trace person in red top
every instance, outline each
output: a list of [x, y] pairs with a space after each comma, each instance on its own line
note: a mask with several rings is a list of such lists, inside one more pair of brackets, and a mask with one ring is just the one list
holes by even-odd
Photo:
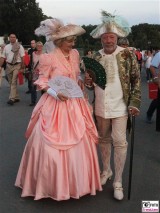
[[25, 52], [24, 61], [25, 67], [28, 67], [30, 60], [30, 56], [28, 55], [28, 51], [26, 49]]
[[141, 72], [142, 60], [142, 52], [141, 54], [140, 49], [138, 49], [135, 51], [135, 55], [136, 55], [139, 66]]
[[26, 79], [27, 82], [29, 75], [28, 66], [30, 62], [30, 56], [28, 55], [28, 51], [29, 50], [25, 49], [25, 53], [24, 60], [25, 70], [24, 75]]

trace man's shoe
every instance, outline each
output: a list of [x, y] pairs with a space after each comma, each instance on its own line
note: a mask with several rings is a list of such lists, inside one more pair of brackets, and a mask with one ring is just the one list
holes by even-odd
[[110, 171], [110, 172], [105, 171], [104, 170], [100, 176], [100, 179], [101, 185], [105, 185], [108, 179], [109, 180], [110, 180], [113, 174], [111, 170]]
[[152, 122], [152, 117], [147, 115], [146, 113], [146, 123], [147, 123], [151, 124]]
[[114, 198], [118, 200], [122, 200], [124, 197], [122, 185], [123, 184], [119, 182], [115, 182], [113, 185], [114, 191]]
[[7, 102], [7, 104], [12, 105], [14, 105], [14, 101], [10, 100]]
[[26, 90], [26, 94], [30, 94], [32, 92], [28, 90], [27, 92]]
[[19, 102], [20, 102], [20, 99], [16, 99], [15, 98], [14, 103]]
[[35, 103], [31, 103], [31, 104], [28, 105], [30, 106], [35, 106], [36, 104]]

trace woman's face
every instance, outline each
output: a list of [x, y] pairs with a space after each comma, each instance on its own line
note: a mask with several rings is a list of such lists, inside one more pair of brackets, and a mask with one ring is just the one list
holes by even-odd
[[120, 44], [122, 45], [118, 45], [124, 48], [127, 48], [128, 46], [128, 44]]
[[62, 42], [60, 47], [63, 51], [68, 52], [75, 46], [76, 39], [75, 35], [73, 38], [73, 36], [71, 37], [66, 37]]
[[104, 52], [107, 54], [111, 54], [115, 51], [117, 44], [117, 35], [113, 33], [106, 33], [102, 35], [101, 38], [101, 42], [104, 49]]
[[43, 49], [43, 45], [39, 44], [37, 44], [36, 47], [37, 50], [40, 51]]

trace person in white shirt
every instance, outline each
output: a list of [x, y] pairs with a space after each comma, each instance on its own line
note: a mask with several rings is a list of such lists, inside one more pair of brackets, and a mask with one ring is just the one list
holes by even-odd
[[146, 60], [144, 66], [145, 64], [146, 72], [146, 76], [147, 82], [151, 81], [152, 79], [152, 75], [150, 69], [150, 67], [152, 59], [152, 54], [150, 50], [147, 50], [147, 55]]
[[25, 52], [23, 47], [17, 42], [17, 38], [15, 34], [13, 33], [12, 32], [9, 36], [10, 43], [5, 46], [3, 53], [1, 57], [0, 63], [0, 67], [1, 67], [5, 59], [6, 61], [6, 71], [8, 78], [10, 86], [10, 92], [9, 99], [7, 103], [10, 105], [14, 105], [15, 102], [19, 102], [20, 100], [19, 95], [17, 89], [17, 83], [18, 73], [20, 72], [24, 72], [24, 58]]
[[[5, 67], [6, 63], [4, 61], [4, 65], [3, 63], [1, 70], [0, 71], [0, 87], [1, 89], [3, 77], [5, 76]], [[0, 47], [0, 58], [2, 54], [5, 46], [5, 44], [2, 44]]]

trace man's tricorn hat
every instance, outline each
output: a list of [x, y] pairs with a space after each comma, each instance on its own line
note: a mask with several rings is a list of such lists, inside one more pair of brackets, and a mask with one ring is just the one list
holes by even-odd
[[107, 11], [103, 11], [101, 12], [102, 16], [102, 24], [98, 25], [90, 34], [93, 38], [100, 38], [101, 36], [102, 35], [106, 33], [114, 33], [119, 37], [126, 37], [131, 31], [131, 30], [128, 23], [123, 17], [115, 15], [110, 15], [112, 14], [105, 12]]

